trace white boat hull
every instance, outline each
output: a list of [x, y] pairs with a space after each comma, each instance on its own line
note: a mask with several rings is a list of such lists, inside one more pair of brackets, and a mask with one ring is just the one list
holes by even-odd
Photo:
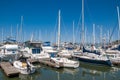
[[63, 67], [71, 68], [75, 68], [79, 67], [79, 62], [77, 61], [70, 60], [66, 58], [51, 58], [55, 63]]
[[23, 63], [19, 61], [15, 61], [13, 64], [16, 69], [18, 69], [18, 71], [22, 74], [30, 74], [35, 72], [35, 68], [34, 68], [31, 66], [29, 70], [28, 70], [27, 66], [22, 64]]

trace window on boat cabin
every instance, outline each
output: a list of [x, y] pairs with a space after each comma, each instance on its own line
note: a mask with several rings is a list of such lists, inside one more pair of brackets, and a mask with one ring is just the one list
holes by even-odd
[[37, 49], [32, 49], [32, 54], [38, 54], [42, 51], [40, 49], [36, 48]]
[[112, 55], [110, 56], [114, 58], [116, 56]]
[[7, 51], [16, 51], [16, 49], [7, 49]]
[[107, 55], [108, 57], [112, 57], [113, 59], [114, 55]]
[[10, 52], [14, 53], [18, 50], [14, 49], [7, 49], [8, 52]]

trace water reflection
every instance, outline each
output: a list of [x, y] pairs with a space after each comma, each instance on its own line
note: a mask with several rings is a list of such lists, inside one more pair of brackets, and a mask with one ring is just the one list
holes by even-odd
[[82, 76], [83, 80], [87, 80], [89, 76], [89, 79], [92, 80], [114, 80], [112, 79], [117, 80], [119, 79], [119, 76], [116, 75], [120, 73], [120, 68], [116, 67], [112, 67], [102, 66], [90, 64], [85, 63], [81, 63], [80, 67], [81, 73], [81, 78]]
[[40, 70], [38, 68], [34, 74], [31, 74], [27, 75], [21, 74], [19, 76], [19, 80], [37, 80], [37, 77], [38, 79], [41, 75]]
[[0, 80], [120, 80], [119, 73], [120, 75], [120, 68], [118, 67], [113, 67], [99, 66], [91, 64], [84, 63], [80, 63], [80, 67], [76, 69], [64, 68], [59, 69], [53, 68], [46, 66], [42, 66], [42, 67], [37, 69], [37, 70], [34, 74], [28, 75], [19, 75], [19, 77], [15, 78], [9, 78], [5, 76], [3, 72], [0, 71]]

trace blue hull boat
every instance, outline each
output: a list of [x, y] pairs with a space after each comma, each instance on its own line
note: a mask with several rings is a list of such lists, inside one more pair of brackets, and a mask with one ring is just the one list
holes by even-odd
[[78, 56], [74, 57], [75, 58], [80, 61], [89, 63], [101, 65], [112, 66], [112, 64], [110, 60], [99, 60], [86, 58], [82, 57], [76, 57]]

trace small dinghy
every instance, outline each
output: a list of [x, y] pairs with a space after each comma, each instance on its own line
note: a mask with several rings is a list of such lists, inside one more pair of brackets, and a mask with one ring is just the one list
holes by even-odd
[[35, 72], [35, 66], [34, 66], [31, 64], [30, 63], [26, 58], [23, 58], [17, 61], [14, 61], [13, 64], [14, 67], [18, 69], [18, 71], [22, 74], [30, 74]]

